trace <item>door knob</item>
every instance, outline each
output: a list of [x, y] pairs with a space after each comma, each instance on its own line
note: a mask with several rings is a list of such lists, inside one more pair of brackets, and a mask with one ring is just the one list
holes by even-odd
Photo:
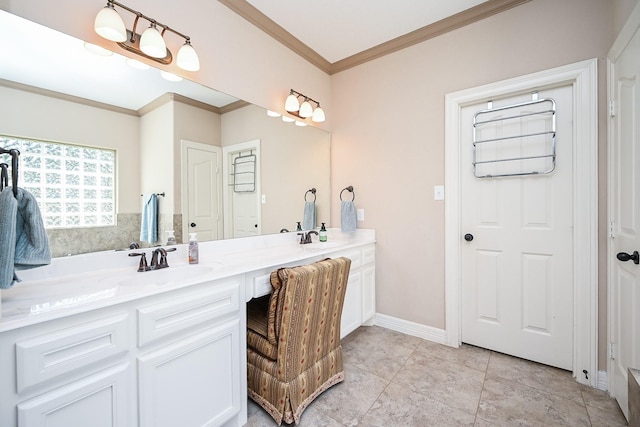
[[190, 222], [190, 227], [196, 227], [196, 223], [192, 222], [191, 224]]
[[469, 242], [471, 242], [474, 238], [474, 236], [472, 234], [468, 233], [464, 235], [464, 239]]
[[629, 254], [624, 252], [621, 252], [616, 255], [617, 259], [621, 261], [625, 261], [633, 260], [634, 264], [640, 264], [640, 255], [638, 251], [634, 251], [633, 254]]
[[257, 228], [258, 226], [258, 224], [254, 224], [254, 228]]

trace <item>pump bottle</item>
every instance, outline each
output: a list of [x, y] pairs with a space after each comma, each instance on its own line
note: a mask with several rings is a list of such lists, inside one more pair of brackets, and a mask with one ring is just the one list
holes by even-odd
[[190, 238], [189, 241], [188, 250], [189, 264], [198, 264], [199, 260], [199, 251], [197, 239], [197, 233], [189, 233]]
[[322, 242], [326, 242], [327, 240], [327, 231], [325, 225], [325, 223], [321, 223], [321, 227], [319, 233], [319, 241]]

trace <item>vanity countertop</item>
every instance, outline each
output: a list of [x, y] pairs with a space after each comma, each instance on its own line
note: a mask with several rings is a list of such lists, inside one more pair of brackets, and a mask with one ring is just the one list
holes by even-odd
[[206, 282], [282, 265], [313, 260], [328, 256], [333, 252], [341, 251], [375, 242], [375, 230], [360, 229], [353, 233], [341, 233], [339, 229], [329, 229], [327, 243], [315, 242], [301, 246], [295, 232], [264, 236], [206, 242], [199, 242], [200, 264], [192, 265], [187, 264], [187, 244], [175, 245], [176, 251], [168, 254], [169, 268], [141, 273], [136, 272], [140, 257], [128, 257], [129, 252], [144, 251], [150, 264], [152, 249], [128, 251], [107, 251], [53, 259], [49, 266], [16, 272], [22, 280], [12, 288], [1, 291], [0, 332], [22, 327], [118, 304]]

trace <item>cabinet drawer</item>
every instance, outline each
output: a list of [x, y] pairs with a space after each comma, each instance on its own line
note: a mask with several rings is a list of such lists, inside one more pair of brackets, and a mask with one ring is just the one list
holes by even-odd
[[57, 377], [74, 373], [89, 365], [115, 357], [128, 351], [129, 329], [126, 314], [122, 314], [82, 324], [83, 325], [63, 329], [25, 340], [16, 342], [17, 392], [22, 392], [27, 388]]
[[335, 257], [346, 257], [350, 259], [351, 259], [351, 263], [350, 270], [352, 271], [358, 269], [362, 266], [362, 258], [361, 251], [359, 250], [354, 250], [352, 251], [347, 251], [336, 254]]
[[240, 284], [238, 280], [218, 284], [214, 282], [210, 285], [155, 304], [140, 308], [137, 311], [139, 330], [138, 345], [142, 346], [162, 338], [188, 329], [202, 323], [239, 310], [239, 288]]
[[362, 251], [362, 261], [363, 265], [366, 265], [375, 263], [375, 247], [371, 247], [373, 248], [367, 248]]
[[253, 285], [252, 294], [253, 298], [255, 298], [266, 295], [270, 294], [272, 292], [272, 288], [270, 279], [271, 273], [267, 273], [259, 276], [253, 277]]
[[[80, 425], [124, 427], [132, 425], [132, 413], [130, 393], [131, 387], [128, 379], [131, 370], [129, 363], [124, 363], [81, 379], [17, 405], [18, 427], [64, 427]], [[92, 417], [90, 422], [87, 417]]]

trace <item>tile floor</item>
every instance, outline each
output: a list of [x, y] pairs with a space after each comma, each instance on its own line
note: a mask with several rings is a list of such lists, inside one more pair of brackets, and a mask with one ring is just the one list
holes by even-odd
[[[329, 389], [314, 401], [302, 415], [300, 427], [344, 427], [348, 426], [381, 427], [472, 426], [483, 427], [510, 426], [626, 426], [626, 421], [616, 402], [605, 392], [580, 385], [565, 371], [467, 345], [456, 349], [379, 327], [360, 327], [343, 340], [346, 381]], [[248, 427], [274, 426], [276, 422], [263, 410], [249, 399]]]

